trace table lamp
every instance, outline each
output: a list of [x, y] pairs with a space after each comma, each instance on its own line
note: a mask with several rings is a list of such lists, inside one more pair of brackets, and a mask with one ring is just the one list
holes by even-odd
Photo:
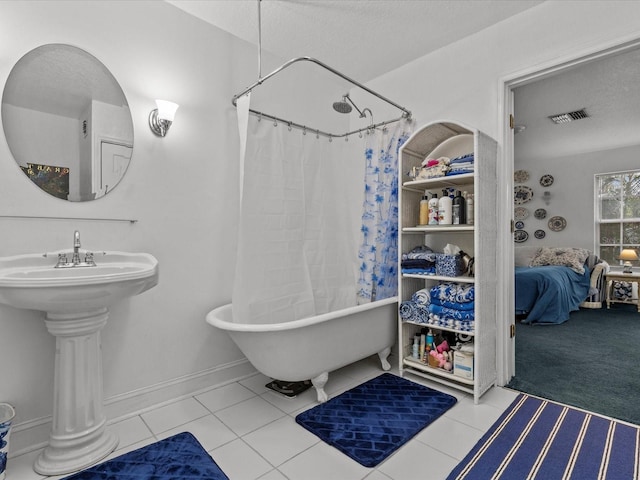
[[624, 261], [623, 268], [623, 273], [632, 273], [632, 266], [631, 261], [638, 261], [638, 256], [635, 250], [631, 249], [623, 249], [620, 254], [618, 258]]

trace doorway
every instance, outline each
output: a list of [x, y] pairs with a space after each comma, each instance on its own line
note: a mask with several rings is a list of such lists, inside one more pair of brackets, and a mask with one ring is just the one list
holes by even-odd
[[[605, 62], [623, 54], [640, 52], [640, 39], [595, 51], [585, 52], [570, 59], [501, 79], [502, 86], [500, 115], [503, 120], [500, 124], [500, 136], [504, 144], [500, 184], [505, 186], [504, 203], [499, 213], [503, 225], [511, 225], [514, 218], [513, 198], [515, 161], [516, 157], [514, 126], [521, 125], [516, 114], [516, 94], [529, 86], [563, 76], [583, 67], [594, 65], [600, 60]], [[499, 268], [500, 274], [498, 291], [502, 292], [498, 302], [499, 307], [498, 316], [497, 361], [498, 385], [506, 385], [515, 373], [515, 339], [511, 333], [515, 330], [514, 315], [514, 247], [513, 236], [509, 228], [503, 228], [497, 243], [505, 253]], [[630, 143], [640, 144], [640, 140], [626, 137]], [[625, 94], [625, 88], [619, 85], [617, 90]], [[635, 130], [640, 131], [639, 123], [634, 123]], [[550, 111], [548, 115], [562, 113], [559, 111]]]

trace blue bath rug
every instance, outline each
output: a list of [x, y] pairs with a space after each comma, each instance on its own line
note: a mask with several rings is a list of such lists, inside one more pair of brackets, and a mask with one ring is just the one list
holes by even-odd
[[395, 375], [385, 373], [297, 416], [295, 421], [330, 445], [336, 448], [365, 467], [375, 467], [455, 404], [457, 400], [452, 396], [415, 383]]
[[229, 480], [211, 457], [191, 433], [184, 432], [130, 452], [67, 477], [64, 480], [167, 480], [185, 479], [202, 480]]

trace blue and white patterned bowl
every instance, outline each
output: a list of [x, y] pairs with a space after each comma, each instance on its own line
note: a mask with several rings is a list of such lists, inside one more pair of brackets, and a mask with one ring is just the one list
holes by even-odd
[[4, 403], [0, 403], [0, 480], [5, 480], [5, 475], [9, 446], [9, 435], [12, 421], [15, 415], [15, 410], [11, 405]]

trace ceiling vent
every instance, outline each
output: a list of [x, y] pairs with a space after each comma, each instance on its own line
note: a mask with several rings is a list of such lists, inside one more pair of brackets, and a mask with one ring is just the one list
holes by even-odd
[[561, 124], [571, 122], [575, 120], [578, 120], [589, 117], [584, 108], [583, 109], [576, 111], [554, 115], [549, 117], [553, 122], [557, 124]]

